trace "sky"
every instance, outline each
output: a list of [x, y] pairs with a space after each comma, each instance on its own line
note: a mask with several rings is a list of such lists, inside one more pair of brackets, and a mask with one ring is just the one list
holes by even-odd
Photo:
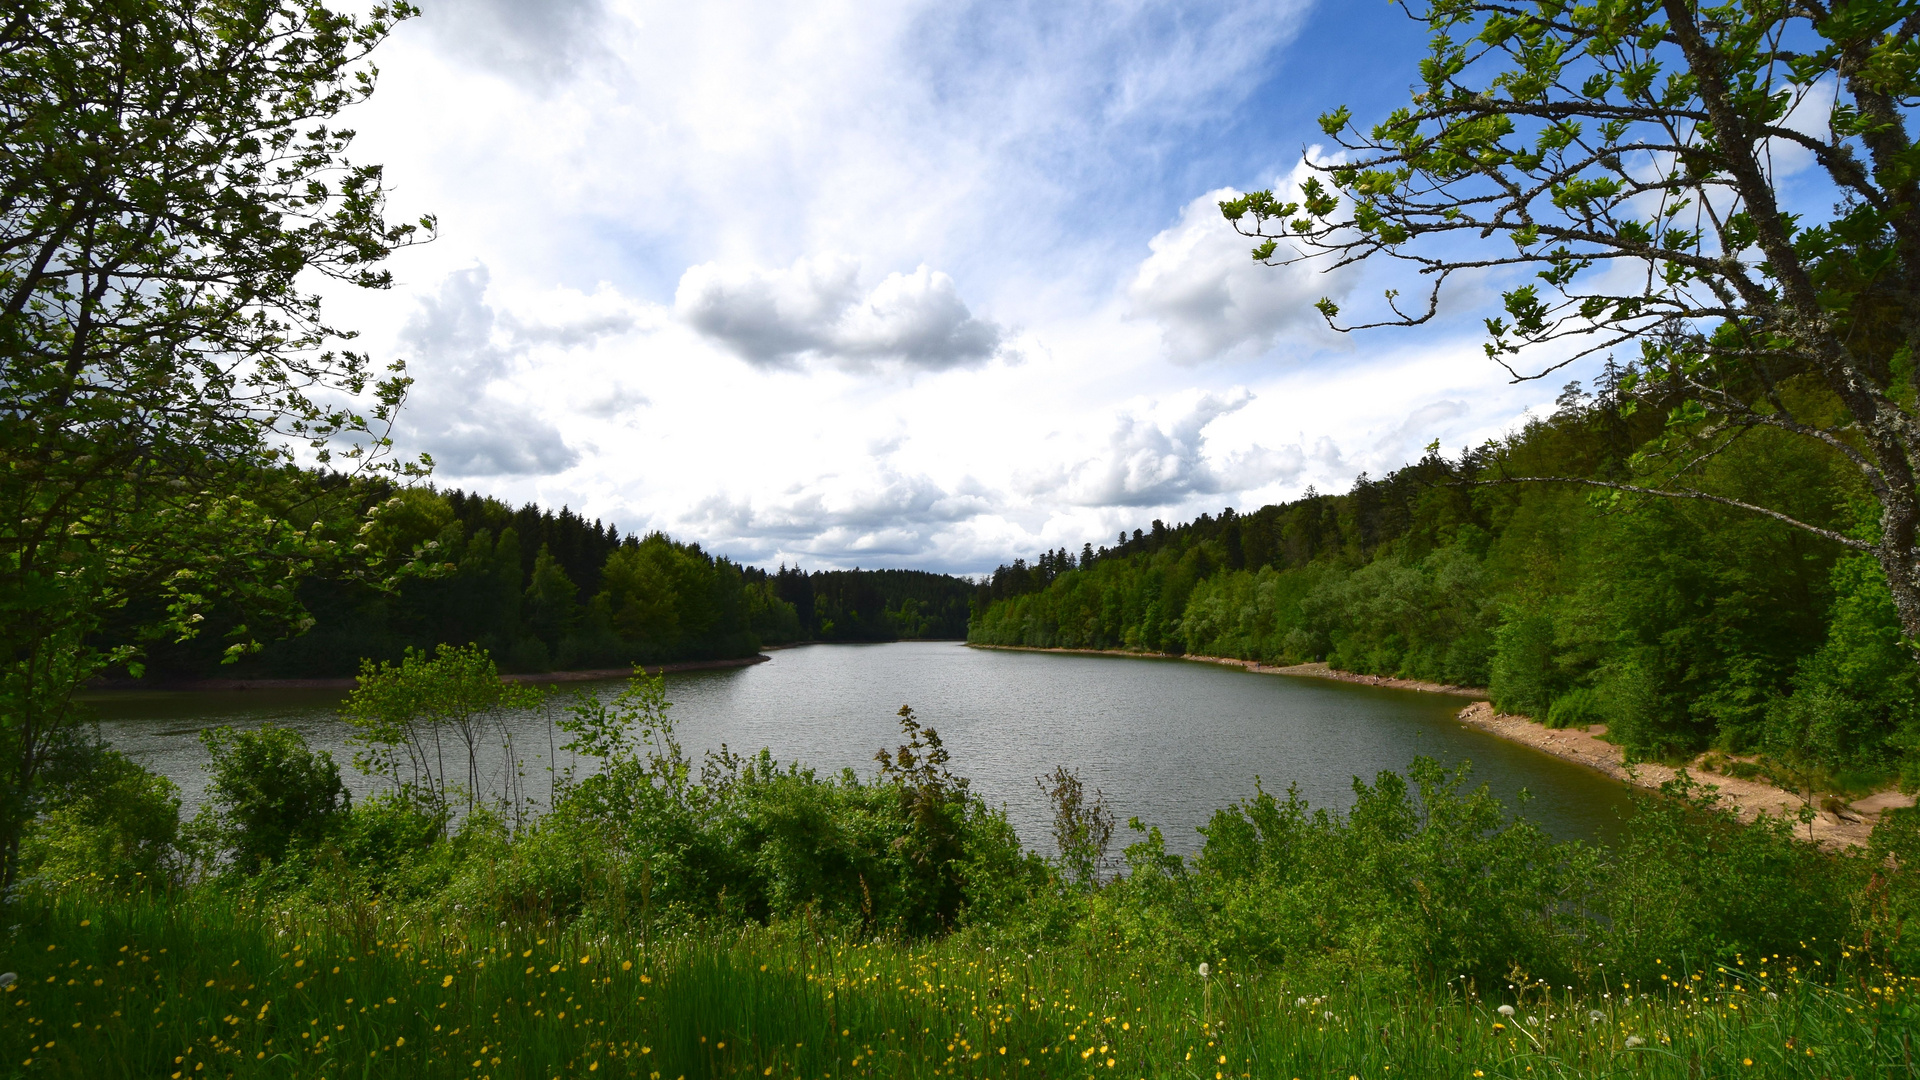
[[1464, 283], [1437, 327], [1333, 334], [1310, 304], [1380, 290], [1369, 274], [1257, 266], [1215, 208], [1229, 194], [1298, 182], [1303, 155], [1326, 153], [1315, 117], [1344, 102], [1364, 121], [1405, 102], [1423, 46], [1420, 31], [1390, 4], [1126, 0], [834, 2], [830, 0], [438, 0], [378, 50], [379, 90], [350, 113], [355, 159], [383, 163], [393, 217], [437, 216], [438, 239], [394, 256], [392, 290], [329, 295], [328, 313], [378, 359], [404, 359], [417, 382], [396, 437], [402, 452], [432, 454], [435, 484], [573, 510], [638, 534], [658, 529], [746, 564], [979, 571], [1045, 550], [1112, 543], [1120, 532], [1347, 487], [1415, 459], [1436, 438], [1450, 451], [1505, 434], [1558, 394], [1564, 378], [1515, 385], [1483, 355], [1475, 316], [1492, 295], [1485, 283]]

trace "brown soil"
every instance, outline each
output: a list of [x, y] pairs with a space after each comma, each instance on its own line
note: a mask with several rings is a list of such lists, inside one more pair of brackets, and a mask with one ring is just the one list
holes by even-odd
[[1483, 699], [1488, 695], [1484, 689], [1423, 681], [1352, 673], [1333, 669], [1323, 662], [1281, 666], [1262, 665], [1257, 662], [1226, 658], [1193, 656], [1188, 659], [1233, 666], [1240, 666], [1251, 672], [1326, 679], [1357, 684], [1444, 694], [1466, 698]]
[[[974, 648], [1187, 660], [1237, 667], [1256, 673], [1307, 677], [1479, 699], [1459, 713], [1460, 722], [1508, 740], [1581, 765], [1641, 788], [1656, 789], [1677, 775], [1677, 768], [1649, 763], [1627, 764], [1623, 749], [1604, 740], [1605, 724], [1585, 729], [1551, 729], [1527, 716], [1495, 713], [1484, 689], [1336, 671], [1324, 663], [1275, 666], [1242, 659], [1120, 650], [1064, 649], [970, 644]], [[1881, 813], [1890, 808], [1914, 806], [1917, 797], [1887, 790], [1846, 804], [1834, 798], [1819, 799], [1810, 829], [1814, 840], [1827, 848], [1864, 846]], [[1806, 801], [1796, 794], [1760, 780], [1729, 777], [1704, 771], [1698, 759], [1689, 763], [1691, 777], [1714, 790], [1745, 820], [1752, 821], [1762, 814], [1795, 818]]]
[[1101, 655], [1156, 659], [1182, 660], [1242, 668], [1252, 673], [1312, 677], [1358, 684], [1445, 694], [1470, 698], [1486, 698], [1486, 690], [1422, 681], [1359, 674], [1331, 669], [1325, 662], [1277, 666], [1244, 659], [1187, 654], [1174, 654], [1132, 650], [1072, 649], [993, 645], [968, 643], [970, 648], [1084, 655]]
[[[1655, 789], [1677, 776], [1679, 769], [1659, 764], [1639, 763], [1628, 766], [1623, 749], [1601, 739], [1606, 725], [1593, 725], [1586, 729], [1552, 729], [1525, 716], [1497, 713], [1488, 702], [1480, 701], [1468, 706], [1459, 715], [1460, 722], [1509, 740], [1579, 764], [1642, 788]], [[1915, 797], [1888, 790], [1847, 804], [1835, 799], [1820, 799], [1810, 830], [1813, 840], [1828, 848], [1864, 846], [1881, 813], [1890, 808], [1915, 805]], [[1794, 793], [1759, 780], [1730, 777], [1700, 771], [1696, 759], [1689, 774], [1705, 786], [1713, 789], [1748, 822], [1763, 814], [1795, 818], [1806, 801]]]
[[[121, 679], [99, 680], [89, 689], [109, 691], [132, 690], [199, 691], [289, 689], [352, 689], [358, 684], [354, 678], [324, 678], [320, 679], [210, 679], [157, 683], [144, 680]], [[502, 676], [503, 682], [547, 684], [617, 679], [631, 676], [634, 668], [621, 668], [539, 673], [513, 674]], [[654, 665], [644, 668], [650, 674], [745, 667], [771, 660], [766, 654], [751, 657]]]

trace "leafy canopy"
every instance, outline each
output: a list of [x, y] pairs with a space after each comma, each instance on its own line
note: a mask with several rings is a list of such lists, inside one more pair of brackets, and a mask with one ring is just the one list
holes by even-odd
[[[1666, 415], [1666, 432], [1635, 455], [1631, 477], [1575, 479], [1616, 499], [1651, 495], [1708, 500], [1771, 516], [1877, 558], [1909, 636], [1920, 634], [1920, 502], [1913, 482], [1920, 437], [1914, 345], [1920, 330], [1920, 156], [1907, 127], [1920, 80], [1920, 26], [1911, 3], [1643, 0], [1514, 4], [1440, 0], [1413, 14], [1433, 32], [1411, 103], [1364, 130], [1344, 107], [1324, 115], [1321, 128], [1342, 148], [1293, 193], [1256, 192], [1220, 204], [1263, 262], [1382, 263], [1410, 275], [1385, 292], [1383, 310], [1350, 323], [1330, 298], [1317, 305], [1335, 329], [1426, 324], [1438, 315], [1445, 285], [1457, 274], [1500, 283], [1503, 310], [1485, 320], [1487, 355], [1518, 379], [1537, 378], [1586, 357], [1633, 349], [1622, 390]], [[1857, 494], [1874, 504], [1860, 530], [1837, 529], [1713, 490], [1700, 479], [1706, 464], [1738, 440], [1764, 428], [1815, 441], [1834, 458], [1840, 498]], [[1817, 195], [1795, 198], [1783, 182], [1791, 164], [1806, 163]]]

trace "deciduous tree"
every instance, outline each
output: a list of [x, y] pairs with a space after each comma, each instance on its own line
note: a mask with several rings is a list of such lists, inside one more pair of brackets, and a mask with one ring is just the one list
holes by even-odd
[[[398, 370], [380, 371], [321, 316], [316, 274], [372, 289], [389, 284], [380, 261], [433, 228], [386, 221], [380, 168], [347, 159], [352, 134], [334, 120], [375, 85], [367, 55], [412, 8], [401, 0], [352, 19], [309, 0], [20, 0], [0, 20], [0, 675], [0, 884], [11, 878], [20, 826], [29, 817], [43, 755], [73, 725], [72, 691], [111, 663], [134, 660], [132, 648], [107, 653], [88, 644], [104, 616], [135, 598], [160, 598], [149, 632], [191, 636], [208, 603], [223, 595], [266, 617], [299, 624], [293, 585], [314, 565], [356, 545], [256, 498], [303, 448], [313, 461], [363, 468], [379, 456], [407, 383]], [[262, 628], [241, 626], [232, 647], [243, 652]]]
[[[1341, 107], [1320, 120], [1342, 153], [1310, 162], [1314, 172], [1295, 193], [1258, 192], [1221, 203], [1224, 215], [1257, 243], [1253, 256], [1268, 263], [1384, 264], [1405, 273], [1379, 311], [1350, 321], [1330, 298], [1317, 305], [1335, 329], [1426, 325], [1439, 314], [1449, 285], [1467, 277], [1500, 283], [1504, 312], [1486, 320], [1486, 354], [1518, 379], [1538, 378], [1585, 357], [1633, 350], [1633, 365], [1620, 387], [1626, 406], [1664, 409], [1666, 433], [1639, 449], [1625, 475], [1555, 478], [1592, 487], [1611, 501], [1656, 497], [1713, 501], [1771, 517], [1874, 557], [1908, 638], [1920, 637], [1920, 489], [1916, 489], [1920, 383], [1920, 156], [1909, 127], [1920, 80], [1920, 6], [1893, 0], [1608, 0], [1525, 3], [1438, 0], [1413, 13], [1433, 34], [1410, 104], [1364, 129]], [[1870, 507], [1857, 527], [1793, 514], [1702, 483], [1706, 466], [1738, 440], [1781, 436], [1818, 441], [1836, 462], [1835, 504], [1852, 498]], [[1795, 195], [1781, 182], [1790, 161], [1818, 180]]]

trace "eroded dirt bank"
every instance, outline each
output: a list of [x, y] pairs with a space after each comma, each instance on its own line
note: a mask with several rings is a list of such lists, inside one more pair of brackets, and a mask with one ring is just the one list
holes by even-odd
[[[1466, 707], [1458, 716], [1462, 723], [1587, 767], [1641, 788], [1656, 789], [1677, 776], [1677, 768], [1651, 763], [1627, 764], [1624, 750], [1602, 739], [1604, 724], [1584, 729], [1552, 729], [1526, 716], [1497, 713], [1488, 702], [1480, 701]], [[1797, 829], [1809, 829], [1814, 840], [1827, 847], [1864, 846], [1881, 814], [1887, 809], [1914, 805], [1915, 797], [1888, 790], [1848, 803], [1835, 798], [1814, 798], [1814, 821]], [[1808, 802], [1802, 796], [1760, 780], [1736, 778], [1699, 770], [1697, 758], [1689, 774], [1698, 782], [1716, 789], [1744, 820], [1752, 821], [1762, 814], [1795, 818]]]
[[[1120, 650], [1062, 649], [971, 644], [973, 648], [1187, 660], [1242, 668], [1253, 673], [1315, 678], [1479, 699], [1460, 711], [1459, 722], [1499, 737], [1581, 765], [1635, 786], [1655, 790], [1677, 776], [1677, 768], [1649, 763], [1627, 764], [1624, 749], [1602, 739], [1604, 724], [1585, 729], [1553, 729], [1526, 716], [1497, 713], [1488, 702], [1486, 689], [1359, 674], [1331, 669], [1327, 664], [1271, 665], [1234, 658], [1167, 654]], [[1888, 790], [1851, 802], [1815, 797], [1815, 817], [1809, 828], [1814, 841], [1831, 848], [1865, 845], [1882, 812], [1890, 808], [1915, 805], [1915, 797]], [[1795, 819], [1806, 802], [1800, 795], [1760, 780], [1735, 778], [1701, 770], [1697, 758], [1689, 772], [1696, 781], [1716, 789], [1744, 820], [1751, 821], [1763, 813]]]
[[1485, 699], [1486, 690], [1423, 681], [1357, 674], [1333, 669], [1323, 662], [1289, 665], [1268, 665], [1238, 658], [1114, 649], [1083, 649], [1013, 646], [967, 643], [970, 648], [997, 650], [1191, 661], [1240, 668], [1256, 673], [1311, 677], [1359, 684], [1446, 694], [1470, 698]]

